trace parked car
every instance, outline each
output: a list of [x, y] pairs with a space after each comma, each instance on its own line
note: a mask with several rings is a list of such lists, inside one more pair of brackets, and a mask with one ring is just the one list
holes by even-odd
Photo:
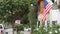
[[4, 28], [3, 24], [0, 24], [0, 34], [4, 34]]

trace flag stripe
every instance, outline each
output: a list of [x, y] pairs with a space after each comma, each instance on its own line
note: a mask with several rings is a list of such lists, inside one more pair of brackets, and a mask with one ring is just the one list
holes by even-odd
[[48, 8], [44, 9], [44, 13], [43, 13], [45, 16], [48, 11], [47, 10], [49, 9], [50, 5], [45, 6]]
[[[45, 14], [51, 9], [51, 5], [47, 5], [47, 7], [44, 12]], [[45, 12], [46, 12], [46, 13]]]
[[46, 16], [43, 17], [43, 23], [46, 19]]
[[44, 10], [43, 15], [43, 19], [42, 19], [44, 23], [46, 21], [46, 17], [47, 13], [51, 10], [52, 6], [45, 0], [44, 0], [45, 4], [44, 2]]
[[46, 11], [49, 11], [52, 7], [50, 4], [48, 7], [47, 5]]

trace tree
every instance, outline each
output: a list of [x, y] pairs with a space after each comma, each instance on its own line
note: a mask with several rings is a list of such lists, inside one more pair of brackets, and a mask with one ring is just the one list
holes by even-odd
[[[28, 18], [30, 27], [32, 31], [33, 34], [33, 30], [36, 28], [37, 22], [37, 13], [35, 9], [36, 8], [35, 4], [31, 4], [29, 8]], [[32, 6], [31, 7], [31, 5], [32, 5]]]
[[11, 23], [15, 21], [17, 19], [21, 19], [21, 21], [25, 14], [26, 15], [28, 13], [29, 1], [27, 0], [2, 0], [0, 3], [0, 19], [5, 21], [6, 22], [11, 22]]
[[[29, 22], [30, 20], [27, 19], [27, 18], [30, 18], [30, 17], [28, 17], [28, 14], [30, 12], [29, 6], [30, 7], [30, 4], [34, 4], [37, 0], [34, 0], [32, 1], [32, 0], [0, 0], [0, 20], [5, 22], [5, 23], [8, 22], [8, 25], [10, 23], [12, 24], [12, 26], [14, 26], [14, 22], [15, 22], [15, 20], [20, 19], [22, 21], [23, 24], [24, 22], [26, 23]], [[33, 18], [35, 18], [34, 16]], [[33, 10], [32, 13], [33, 13]], [[33, 16], [33, 15], [30, 15]], [[33, 9], [34, 10], [34, 9]], [[27, 20], [26, 19], [27, 19]], [[32, 21], [32, 20], [31, 21]], [[35, 21], [35, 20], [34, 20]], [[33, 23], [33, 22], [32, 23]]]
[[[28, 11], [29, 5], [29, 1], [27, 0], [2, 0], [0, 3], [0, 20], [6, 22], [4, 23], [8, 22], [8, 25], [10, 22], [13, 28], [14, 26], [14, 24], [15, 20], [20, 19], [20, 20], [24, 20], [25, 16], [26, 14], [27, 16], [27, 14], [29, 10]], [[25, 21], [26, 21], [26, 20], [25, 19]]]
[[20, 34], [20, 31], [23, 30], [24, 25], [22, 24], [18, 25], [15, 25], [16, 30], [18, 33], [16, 34]]

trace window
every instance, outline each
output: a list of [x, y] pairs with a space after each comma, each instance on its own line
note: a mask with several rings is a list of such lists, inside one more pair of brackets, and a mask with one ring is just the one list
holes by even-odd
[[0, 27], [1, 30], [3, 28], [1, 24]]
[[8, 34], [8, 32], [5, 33]]
[[51, 1], [54, 3], [54, 0]]
[[57, 22], [58, 21], [52, 21], [52, 23], [54, 26]]
[[53, 3], [57, 1], [58, 0], [52, 0]]

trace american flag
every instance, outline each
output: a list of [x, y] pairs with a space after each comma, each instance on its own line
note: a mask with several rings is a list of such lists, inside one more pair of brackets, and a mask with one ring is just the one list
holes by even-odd
[[44, 23], [46, 21], [46, 17], [47, 13], [51, 10], [52, 6], [48, 1], [50, 0], [44, 0], [44, 6], [43, 17], [42, 19]]

